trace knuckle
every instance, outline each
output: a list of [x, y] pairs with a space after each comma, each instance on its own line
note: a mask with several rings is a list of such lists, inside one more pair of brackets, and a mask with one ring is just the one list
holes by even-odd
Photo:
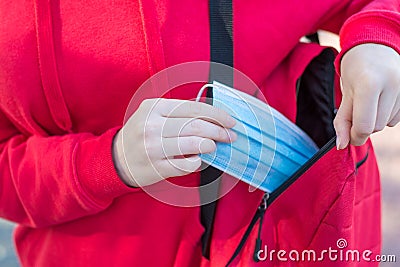
[[139, 107], [140, 108], [148, 109], [153, 104], [154, 100], [155, 99], [147, 99], [143, 100]]
[[374, 131], [374, 132], [378, 132], [383, 130], [385, 127], [385, 125], [376, 125]]
[[382, 80], [379, 78], [375, 76], [377, 75], [368, 71], [363, 71], [359, 76], [355, 85], [356, 88], [362, 88], [362, 90], [354, 90], [355, 94], [359, 93], [363, 95], [365, 95], [366, 91], [371, 93], [379, 90], [383, 87]]
[[368, 138], [373, 132], [371, 129], [371, 131], [369, 130], [367, 131], [360, 131], [356, 132], [357, 137], [364, 139], [364, 138]]
[[201, 115], [202, 113], [202, 107], [201, 103], [194, 102], [190, 102], [189, 105], [189, 110], [192, 115], [196, 117]]
[[352, 139], [351, 144], [356, 146], [360, 146], [364, 144], [365, 144], [365, 143], [367, 139], [364, 139], [358, 138], [353, 140]]
[[152, 99], [147, 99], [142, 102], [145, 105], [143, 106], [147, 112], [147, 114], [151, 114], [156, 112], [158, 110], [163, 110], [165, 106], [165, 99], [159, 98], [150, 98]]
[[225, 111], [220, 109], [218, 109], [212, 114], [216, 114], [214, 119], [219, 123], [217, 124], [226, 124], [232, 120], [232, 116]]
[[333, 122], [333, 124], [335, 128], [339, 128], [341, 125], [341, 121], [340, 117], [336, 116]]
[[164, 110], [168, 108], [171, 104], [169, 100], [171, 99], [155, 98], [157, 99], [153, 99], [153, 101], [151, 105], [153, 110]]
[[135, 124], [132, 124], [131, 127], [132, 128], [140, 129], [144, 131], [148, 122], [149, 121], [147, 121], [144, 119], [138, 119]]
[[228, 139], [228, 135], [225, 129], [224, 129], [220, 127], [219, 128], [217, 131], [217, 136], [218, 140], [224, 140]]
[[366, 138], [367, 137], [373, 133], [374, 127], [369, 124], [365, 123], [359, 123], [354, 125], [354, 128], [356, 135], [362, 138]]
[[190, 121], [190, 129], [192, 134], [198, 135], [202, 132], [203, 126], [201, 122], [201, 120], [197, 119]]
[[145, 137], [152, 137], [156, 136], [160, 131], [161, 133], [161, 128], [159, 124], [156, 122], [152, 120], [146, 121], [144, 130], [145, 132]]
[[193, 152], [197, 151], [199, 150], [200, 142], [201, 142], [199, 138], [193, 137], [192, 137], [188, 139], [187, 150]]
[[400, 73], [399, 69], [400, 65], [399, 63], [397, 66], [390, 64], [386, 66], [388, 67], [387, 71], [387, 77], [390, 77], [392, 81], [398, 84], [399, 81], [400, 83]]
[[[130, 125], [130, 126], [127, 131], [125, 136], [131, 135], [132, 133], [132, 138], [136, 139], [137, 140], [143, 140], [145, 137], [145, 124], [143, 121], [139, 121], [134, 125]], [[126, 127], [125, 125], [124, 127]]]
[[399, 119], [392, 120], [388, 125], [390, 127], [394, 127], [399, 123], [400, 119], [400, 116]]
[[154, 142], [147, 142], [145, 148], [146, 146], [146, 152], [148, 156], [148, 157], [153, 158], [158, 154], [158, 149], [159, 151], [158, 145]]
[[351, 122], [346, 119], [339, 114], [337, 114], [333, 122], [334, 128], [338, 131], [344, 131], [351, 126]]

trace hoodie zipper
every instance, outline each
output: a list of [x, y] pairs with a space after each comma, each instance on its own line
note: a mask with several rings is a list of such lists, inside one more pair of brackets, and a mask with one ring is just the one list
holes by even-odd
[[267, 208], [269, 195], [268, 193], [265, 193], [262, 198], [259, 206], [256, 211], [255, 215], [253, 217], [242, 238], [240, 242], [232, 256], [226, 265], [228, 267], [239, 254], [241, 250], [244, 246], [255, 225], [259, 220], [260, 222], [259, 227], [259, 231], [257, 236], [256, 245], [253, 257], [254, 261], [258, 261], [257, 252], [258, 252], [257, 247], [261, 248], [261, 244], [262, 244], [260, 233], [261, 233], [262, 224], [265, 212]]
[[327, 144], [326, 144], [304, 164], [289, 178], [280, 186], [276, 190], [271, 193], [265, 193], [262, 198], [261, 202], [258, 207], [255, 214], [252, 219], [243, 236], [240, 242], [232, 256], [226, 265], [229, 266], [233, 261], [237, 257], [244, 246], [252, 230], [257, 222], [259, 221], [259, 224], [253, 257], [254, 262], [259, 262], [258, 256], [258, 252], [262, 246], [261, 233], [263, 222], [264, 216], [267, 208], [287, 189], [301, 176], [317, 162], [321, 158], [331, 150], [335, 146], [336, 140], [336, 136], [329, 140]]
[[255, 247], [253, 255], [253, 259], [255, 262], [259, 262], [258, 252], [259, 252], [262, 246], [261, 232], [264, 218], [265, 213], [268, 206], [268, 202], [270, 195], [267, 193], [265, 193], [262, 198], [261, 202], [258, 208], [259, 216], [259, 224], [256, 242], [255, 245]]

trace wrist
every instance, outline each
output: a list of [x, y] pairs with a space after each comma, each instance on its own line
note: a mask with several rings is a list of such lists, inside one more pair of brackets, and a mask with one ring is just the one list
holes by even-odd
[[112, 157], [114, 165], [115, 168], [120, 179], [127, 185], [131, 187], [138, 187], [137, 183], [134, 180], [132, 176], [126, 161], [122, 139], [122, 130], [119, 130], [115, 135], [113, 139], [112, 146]]

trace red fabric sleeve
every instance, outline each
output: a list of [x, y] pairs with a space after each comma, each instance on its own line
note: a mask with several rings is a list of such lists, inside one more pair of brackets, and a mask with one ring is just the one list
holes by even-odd
[[119, 178], [113, 164], [111, 153], [112, 139], [119, 128], [114, 128], [99, 136], [86, 133], [47, 137], [35, 136], [27, 137], [20, 133], [4, 115], [0, 112], [0, 186], [1, 190], [0, 199], [0, 216], [23, 225], [33, 227], [42, 227], [57, 224], [100, 212], [110, 205], [114, 198], [123, 194], [139, 190], [127, 187]]
[[340, 43], [342, 49], [335, 61], [335, 66], [338, 74], [340, 75], [340, 63], [343, 55], [353, 47], [366, 43], [373, 43], [385, 45], [392, 48], [400, 54], [400, 12], [388, 11], [367, 11], [354, 15], [347, 20], [340, 31]]
[[352, 48], [360, 44], [369, 43], [383, 44], [392, 48], [400, 54], [400, 0], [352, 0], [340, 10], [336, 10], [336, 15], [331, 17], [323, 24], [322, 28], [338, 33], [339, 28], [340, 43], [342, 49], [335, 62], [336, 70], [340, 75], [340, 62], [343, 55]]

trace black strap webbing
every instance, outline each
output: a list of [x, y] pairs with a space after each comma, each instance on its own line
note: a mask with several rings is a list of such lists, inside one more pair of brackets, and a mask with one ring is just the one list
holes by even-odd
[[[233, 67], [232, 11], [232, 0], [209, 0], [209, 12], [210, 34], [210, 61], [224, 64]], [[201, 222], [205, 229], [205, 231], [202, 237], [202, 250], [203, 256], [209, 260], [211, 236], [217, 200], [201, 207]], [[229, 86], [233, 86], [233, 70], [229, 70], [226, 68], [219, 68], [215, 65], [211, 65], [210, 68], [209, 81], [212, 82], [215, 80], [225, 84]], [[212, 182], [216, 179], [221, 176], [222, 172], [214, 167], [210, 166], [201, 171], [200, 185], [204, 185]], [[217, 199], [218, 193], [218, 186], [214, 186], [211, 191], [205, 192], [200, 190], [200, 196], [202, 203], [204, 199], [210, 199], [210, 196], [215, 196], [214, 200]], [[212, 99], [212, 89], [208, 89], [207, 94], [207, 99]]]

